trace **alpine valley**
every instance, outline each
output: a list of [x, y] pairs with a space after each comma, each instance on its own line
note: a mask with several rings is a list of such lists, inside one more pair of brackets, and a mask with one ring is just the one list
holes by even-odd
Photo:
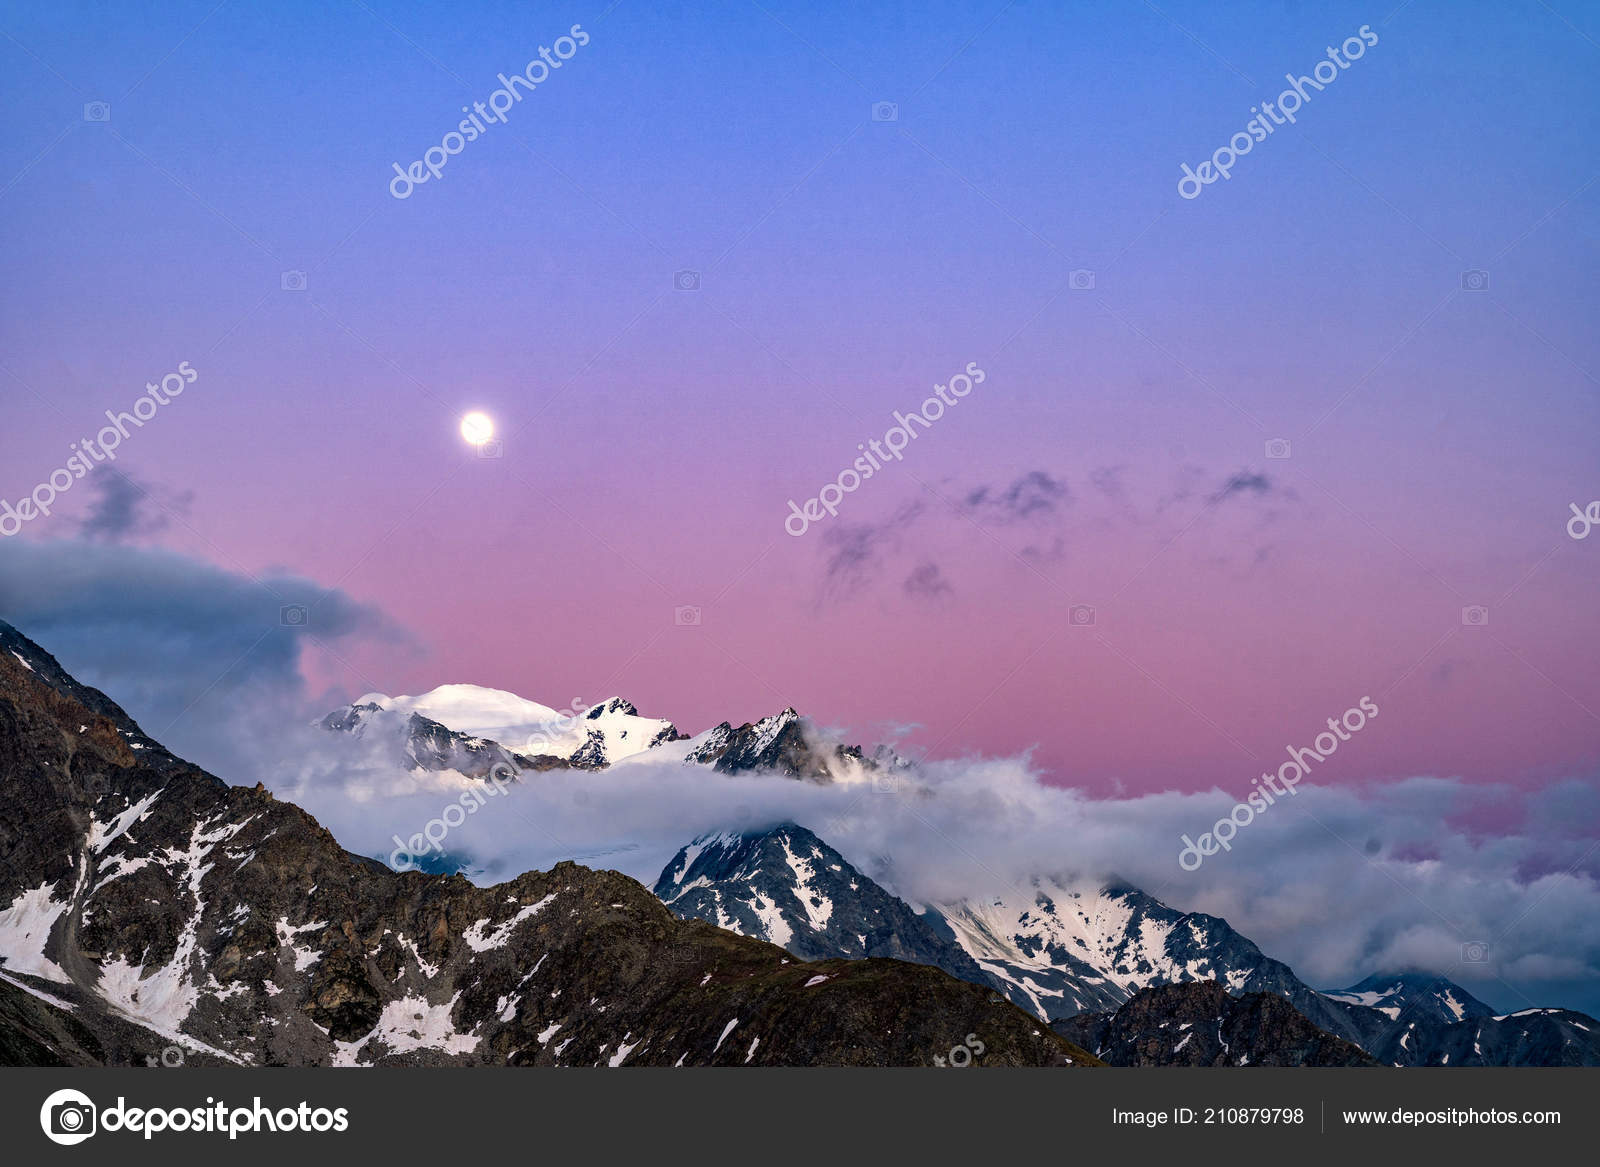
[[[1022, 887], [915, 906], [899, 896], [884, 871], [875, 879], [805, 824], [739, 822], [685, 842], [649, 889], [625, 875], [564, 862], [486, 887], [457, 872], [404, 870], [346, 850], [306, 812], [260, 787], [233, 786], [168, 752], [107, 696], [76, 681], [39, 645], [0, 621], [0, 1065], [137, 1065], [177, 1057], [198, 1065], [928, 1065], [972, 1034], [982, 1039], [980, 1065], [1085, 1067], [1099, 1065], [1600, 1065], [1600, 1021], [1560, 1008], [1498, 1012], [1447, 980], [1410, 971], [1380, 972], [1345, 990], [1316, 991], [1219, 917], [1178, 911], [1136, 888], [1040, 872]], [[451, 684], [414, 698], [370, 694], [318, 722], [323, 733], [359, 739], [410, 771], [449, 773], [470, 785], [537, 783], [553, 771], [594, 772], [651, 759], [702, 773], [832, 785], [906, 782], [916, 769], [893, 752], [834, 743], [793, 709], [737, 727], [725, 722], [693, 737], [619, 699], [564, 712], [495, 690]]]

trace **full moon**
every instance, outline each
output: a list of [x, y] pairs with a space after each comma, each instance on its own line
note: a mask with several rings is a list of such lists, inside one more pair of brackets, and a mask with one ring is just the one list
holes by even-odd
[[463, 417], [460, 424], [461, 435], [469, 444], [482, 445], [490, 440], [494, 434], [494, 424], [492, 419], [482, 412], [470, 412]]

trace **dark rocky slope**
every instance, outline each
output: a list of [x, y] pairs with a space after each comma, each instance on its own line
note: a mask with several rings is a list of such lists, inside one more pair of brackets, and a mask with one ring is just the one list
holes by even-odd
[[1357, 1046], [1315, 1026], [1281, 996], [1263, 992], [1232, 996], [1214, 980], [1166, 985], [1140, 991], [1113, 1013], [1088, 1013], [1053, 1023], [1053, 1028], [1116, 1066], [1373, 1066], [1379, 1063]]

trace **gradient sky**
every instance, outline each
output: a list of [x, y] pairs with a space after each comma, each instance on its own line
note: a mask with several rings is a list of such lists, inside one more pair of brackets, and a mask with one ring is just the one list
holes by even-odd
[[[347, 697], [473, 680], [558, 705], [620, 694], [692, 731], [793, 706], [866, 739], [912, 723], [910, 743], [939, 755], [1032, 751], [1054, 780], [1101, 792], [1244, 787], [1262, 766], [1367, 694], [1384, 712], [1323, 777], [1338, 784], [1425, 773], [1530, 786], [1597, 773], [1600, 541], [1567, 538], [1568, 504], [1599, 498], [1600, 8], [1571, 1], [1483, 4], [984, 3], [615, 5], [282, 3], [262, 8], [204, 0], [149, 8], [67, 3], [6, 8], [0, 38], [9, 135], [0, 144], [0, 232], [9, 271], [0, 288], [0, 495], [15, 501], [65, 461], [71, 444], [184, 360], [201, 379], [126, 444], [117, 464], [184, 513], [143, 538], [244, 574], [288, 570], [383, 610], [424, 650], [323, 649], [311, 612], [308, 668]], [[788, 499], [805, 499], [969, 360], [989, 379], [803, 539], [783, 533]], [[1366, 23], [1380, 43], [1194, 202], [1178, 197], [1179, 164], [1209, 157], [1269, 98]], [[573, 23], [591, 43], [406, 201], [386, 182]], [[505, 457], [474, 458], [455, 426], [474, 407], [499, 420]], [[92, 497], [81, 485], [21, 539], [71, 538]], [[1466, 269], [1488, 270], [1488, 290], [1462, 290]], [[110, 102], [110, 122], [82, 120], [89, 101]], [[306, 291], [283, 291], [282, 272], [306, 271]], [[1490, 608], [1487, 628], [1462, 624], [1473, 604]]]

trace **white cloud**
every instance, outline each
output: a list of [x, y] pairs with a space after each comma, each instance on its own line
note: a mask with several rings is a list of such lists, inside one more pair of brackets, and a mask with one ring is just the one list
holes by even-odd
[[[1302, 785], [1299, 794], [1263, 815], [1195, 873], [1178, 868], [1179, 835], [1202, 831], [1235, 803], [1226, 792], [1168, 793], [1109, 800], [1043, 784], [1022, 760], [973, 759], [925, 765], [895, 793], [875, 791], [870, 783], [824, 786], [772, 776], [729, 776], [671, 761], [639, 759], [603, 772], [556, 771], [530, 775], [451, 832], [445, 846], [495, 880], [573, 856], [590, 866], [615, 868], [651, 885], [676, 849], [701, 832], [794, 820], [815, 830], [860, 868], [918, 906], [1015, 887], [1036, 872], [1128, 881], [1177, 908], [1218, 914], [1317, 987], [1341, 987], [1374, 972], [1424, 968], [1450, 975], [1491, 1002], [1510, 1008], [1556, 1003], [1592, 1008], [1600, 960], [1600, 884], [1587, 839], [1526, 836], [1512, 826], [1484, 835], [1447, 823], [1506, 793], [1449, 780], [1416, 779], [1353, 790]], [[298, 770], [268, 778], [268, 785], [311, 810], [350, 847], [365, 854], [389, 854], [393, 835], [416, 835], [469, 780], [400, 773], [368, 746], [309, 740]], [[1543, 802], [1573, 800], [1571, 785], [1527, 796], [1529, 821], [1539, 821]], [[1464, 943], [1487, 942], [1487, 964], [1461, 965]]]

